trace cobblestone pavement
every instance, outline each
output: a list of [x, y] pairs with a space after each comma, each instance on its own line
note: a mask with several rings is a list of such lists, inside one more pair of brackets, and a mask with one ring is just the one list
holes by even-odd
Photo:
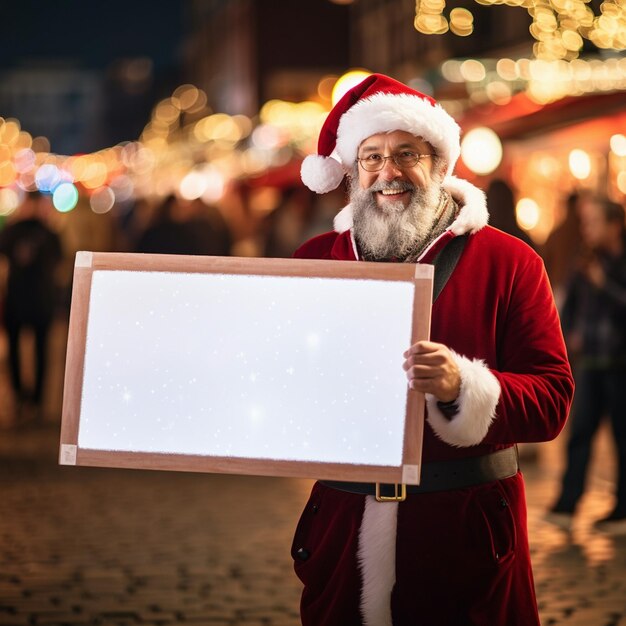
[[[253, 477], [57, 466], [59, 392], [51, 393], [45, 423], [13, 424], [0, 344], [0, 625], [144, 625], [165, 626], [173, 624], [297, 626], [300, 584], [293, 573], [289, 550], [295, 523], [308, 494], [311, 481]], [[605, 432], [597, 444], [589, 492], [570, 533], [544, 522], [543, 513], [553, 498], [562, 463], [562, 440], [523, 451], [528, 491], [530, 538], [542, 625], [626, 626], [626, 537], [603, 534], [593, 530], [591, 524], [611, 507], [613, 452]]]
[[289, 556], [289, 539], [310, 485], [308, 481], [163, 472], [134, 471], [56, 466], [52, 444], [57, 430], [49, 427], [21, 434], [31, 439], [26, 453], [37, 452], [38, 459], [19, 457], [8, 449], [6, 432], [0, 454], [0, 625], [159, 624], [189, 623], [212, 625], [297, 625], [299, 591]]

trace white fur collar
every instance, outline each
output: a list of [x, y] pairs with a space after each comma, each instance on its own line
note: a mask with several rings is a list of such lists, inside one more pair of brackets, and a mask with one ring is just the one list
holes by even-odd
[[[465, 180], [448, 175], [443, 182], [443, 188], [449, 192], [460, 207], [460, 213], [448, 229], [458, 236], [467, 233], [474, 233], [487, 225], [489, 217], [484, 192]], [[351, 229], [353, 224], [352, 208], [349, 203], [334, 217], [334, 231], [341, 233]]]

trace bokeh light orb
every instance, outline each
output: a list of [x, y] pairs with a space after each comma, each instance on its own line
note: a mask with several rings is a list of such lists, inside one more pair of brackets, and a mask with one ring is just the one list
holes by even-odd
[[202, 195], [202, 199], [205, 203], [210, 204], [219, 201], [224, 194], [225, 182], [223, 175], [216, 169], [209, 166], [205, 170], [206, 184], [206, 188]]
[[626, 156], [626, 136], [622, 134], [614, 134], [610, 139], [610, 145], [611, 151], [620, 157]]
[[588, 153], [581, 149], [574, 149], [569, 154], [568, 160], [570, 172], [576, 179], [581, 180], [587, 179], [591, 173], [591, 160]]
[[52, 195], [52, 203], [56, 210], [62, 213], [66, 213], [74, 209], [78, 201], [79, 195], [77, 188], [72, 182], [63, 182], [56, 187]]
[[461, 153], [462, 159], [465, 164], [472, 172], [482, 175], [488, 174], [494, 171], [499, 165], [502, 159], [503, 151], [501, 142], [497, 134], [491, 129], [484, 127], [479, 127], [471, 130], [466, 134], [461, 143]]
[[199, 171], [191, 171], [181, 181], [179, 188], [179, 192], [182, 198], [189, 200], [194, 200], [202, 196], [202, 194], [206, 191], [207, 185], [206, 177]]
[[127, 175], [121, 174], [115, 178], [110, 182], [109, 187], [113, 190], [115, 197], [115, 201], [119, 203], [121, 202], [125, 202], [132, 199], [134, 192], [134, 183]]
[[515, 211], [516, 213], [516, 221], [520, 227], [526, 230], [530, 230], [536, 227], [539, 222], [540, 216], [540, 210], [538, 205], [532, 198], [522, 198], [517, 202]]
[[351, 70], [340, 77], [336, 82], [333, 88], [331, 98], [333, 107], [343, 96], [344, 94], [364, 80], [368, 76], [372, 73], [365, 70]]
[[0, 188], [0, 216], [6, 217], [12, 214], [18, 207], [20, 203], [20, 197], [18, 193], [15, 189], [7, 187], [7, 188]]
[[111, 210], [115, 202], [115, 195], [112, 189], [107, 186], [103, 186], [93, 192], [90, 198], [90, 205], [93, 212], [97, 214], [104, 214]]
[[48, 163], [41, 166], [38, 169], [35, 176], [35, 182], [40, 192], [45, 193], [52, 193], [61, 181], [61, 175], [56, 165]]
[[7, 187], [13, 184], [17, 177], [17, 173], [15, 169], [14, 165], [12, 161], [6, 160], [0, 164], [0, 187]]
[[14, 166], [17, 172], [21, 174], [31, 171], [35, 166], [36, 158], [35, 154], [31, 148], [24, 148], [17, 152], [14, 157]]

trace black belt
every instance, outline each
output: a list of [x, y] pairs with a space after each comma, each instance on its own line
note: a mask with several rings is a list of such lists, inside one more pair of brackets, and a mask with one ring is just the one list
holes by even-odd
[[[482, 484], [514, 476], [518, 472], [519, 468], [517, 448], [514, 446], [482, 456], [426, 463], [422, 465], [420, 485], [406, 485], [406, 494], [415, 494], [459, 489]], [[364, 483], [333, 481], [319, 481], [324, 485], [332, 488], [357, 494], [376, 495], [376, 485], [372, 483]], [[393, 497], [396, 493], [396, 485], [380, 484], [380, 495], [387, 497]]]

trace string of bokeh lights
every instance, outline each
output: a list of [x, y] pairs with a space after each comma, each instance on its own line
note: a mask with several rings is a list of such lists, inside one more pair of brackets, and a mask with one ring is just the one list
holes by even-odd
[[[266, 102], [255, 118], [210, 111], [205, 92], [193, 85], [181, 85], [169, 97], [157, 103], [138, 140], [125, 142], [93, 153], [68, 156], [53, 153], [46, 137], [33, 137], [21, 128], [18, 120], [0, 118], [0, 216], [10, 215], [21, 203], [24, 192], [36, 190], [51, 195], [54, 206], [61, 213], [72, 211], [81, 197], [87, 197], [92, 211], [101, 214], [139, 198], [161, 198], [172, 192], [188, 200], [200, 198], [209, 205], [220, 201], [230, 181], [257, 175], [315, 150], [319, 130], [330, 108], [346, 90], [370, 72], [363, 70], [349, 71], [341, 77], [327, 76], [320, 81], [316, 101], [294, 103], [277, 100]], [[489, 101], [505, 106], [517, 92], [523, 92], [540, 104], [570, 95], [626, 89], [626, 58], [616, 58], [549, 62], [533, 59], [454, 59], [444, 62], [440, 68], [441, 81], [465, 84], [468, 105]], [[620, 158], [626, 154], [619, 135], [614, 151]], [[459, 100], [441, 103], [457, 115]], [[619, 189], [626, 194], [626, 172], [619, 181]], [[466, 162], [472, 171], [483, 173], [470, 163]]]
[[[505, 5], [526, 10], [533, 20], [529, 28], [534, 39], [533, 52], [535, 58], [548, 61], [559, 60], [572, 60], [578, 58], [585, 39], [590, 41], [598, 48], [603, 49], [622, 50], [626, 49], [626, 0], [603, 0], [598, 16], [589, 5], [590, 0], [475, 0], [477, 4], [486, 6]], [[441, 34], [449, 31], [459, 36], [468, 36], [472, 34], [474, 26], [474, 16], [468, 8], [452, 8], [447, 19], [443, 13], [446, 5], [445, 0], [416, 0], [416, 14], [414, 25], [419, 32], [430, 35]]]

